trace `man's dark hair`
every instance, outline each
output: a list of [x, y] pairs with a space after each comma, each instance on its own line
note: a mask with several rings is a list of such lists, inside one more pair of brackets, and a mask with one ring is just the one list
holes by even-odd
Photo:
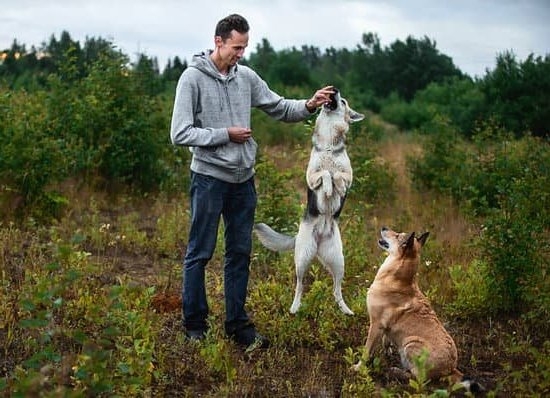
[[230, 37], [232, 31], [234, 30], [242, 34], [249, 32], [249, 24], [245, 18], [238, 14], [231, 14], [218, 22], [216, 26], [215, 32], [215, 36], [220, 36], [224, 40]]

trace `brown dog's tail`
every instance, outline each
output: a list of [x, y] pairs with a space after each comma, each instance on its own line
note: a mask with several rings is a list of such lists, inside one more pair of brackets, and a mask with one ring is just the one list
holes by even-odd
[[463, 374], [462, 372], [457, 369], [456, 368], [450, 378], [451, 381], [462, 386], [465, 390], [474, 395], [485, 392], [485, 388], [478, 382], [471, 377]]
[[485, 389], [480, 383], [473, 379], [467, 376], [463, 376], [461, 381], [458, 383], [460, 384], [469, 392], [473, 394], [477, 394], [481, 393], [485, 391]]
[[266, 224], [262, 223], [254, 225], [254, 231], [262, 244], [267, 248], [273, 251], [281, 252], [293, 250], [295, 245], [295, 237], [289, 236], [278, 232], [274, 230]]

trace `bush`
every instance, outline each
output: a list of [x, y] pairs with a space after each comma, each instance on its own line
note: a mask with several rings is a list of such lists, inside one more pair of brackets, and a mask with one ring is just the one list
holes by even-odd
[[51, 132], [51, 122], [49, 115], [47, 94], [43, 92], [29, 94], [23, 91], [11, 92], [0, 90], [0, 112], [4, 115], [3, 122], [0, 126], [0, 138], [3, 143], [0, 147], [0, 178], [2, 182], [0, 193], [0, 203], [3, 217], [21, 216], [25, 209], [34, 208], [33, 215], [38, 216], [56, 214], [60, 209], [58, 205], [64, 204], [62, 198], [58, 197], [51, 187], [52, 184], [66, 178], [74, 162], [70, 148], [69, 140], [62, 135]]
[[447, 192], [469, 213], [484, 218], [484, 232], [478, 241], [483, 261], [487, 266], [485, 283], [489, 289], [490, 307], [495, 311], [521, 311], [525, 313], [536, 309], [535, 291], [540, 292], [541, 282], [547, 273], [549, 252], [548, 236], [550, 200], [550, 147], [543, 140], [527, 136], [516, 141], [503, 130], [489, 123], [479, 128], [474, 137], [473, 145], [462, 144], [449, 129], [442, 129], [441, 134], [432, 136], [428, 141], [423, 157], [412, 162], [413, 176], [416, 182], [433, 190]]
[[420, 106], [406, 102], [402, 100], [394, 94], [391, 94], [383, 103], [380, 114], [387, 121], [396, 125], [405, 130], [411, 130], [419, 127], [429, 120], [430, 120], [431, 116], [426, 107]]
[[477, 316], [486, 315], [491, 312], [492, 300], [490, 287], [488, 287], [490, 267], [486, 262], [479, 260], [475, 260], [468, 266], [454, 265], [450, 267], [449, 272], [455, 294], [454, 300], [446, 305], [446, 308], [454, 315], [464, 319], [468, 318], [470, 315]]
[[69, 177], [75, 177], [83, 183], [103, 182], [109, 188], [123, 185], [147, 191], [157, 188], [171, 174], [166, 159], [170, 159], [170, 143], [168, 137], [168, 116], [161, 107], [160, 97], [147, 96], [148, 87], [141, 77], [124, 67], [126, 57], [110, 54], [99, 58], [89, 66], [89, 73], [79, 80], [73, 73], [74, 58], [67, 56], [58, 74], [49, 75], [47, 90], [30, 93], [0, 89], [0, 108], [5, 117], [0, 130], [0, 137], [4, 143], [0, 149], [0, 176], [3, 182], [0, 200], [13, 212], [19, 214], [28, 213], [46, 218], [57, 215], [66, 200], [51, 188]]

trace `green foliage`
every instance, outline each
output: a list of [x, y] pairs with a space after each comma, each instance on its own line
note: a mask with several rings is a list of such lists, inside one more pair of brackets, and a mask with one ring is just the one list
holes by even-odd
[[353, 132], [348, 135], [348, 149], [349, 155], [352, 159], [354, 178], [352, 185], [349, 191], [349, 197], [367, 203], [372, 203], [386, 200], [391, 202], [395, 197], [395, 183], [396, 177], [394, 172], [380, 163], [372, 150], [373, 146], [372, 134], [368, 134], [369, 130], [362, 129], [357, 132]]
[[456, 135], [446, 129], [428, 141], [423, 158], [412, 162], [413, 178], [431, 189], [450, 193], [453, 197], [473, 214], [484, 216], [484, 232], [479, 239], [484, 263], [488, 264], [486, 284], [491, 292], [487, 298], [495, 298], [489, 304], [493, 311], [517, 311], [536, 308], [534, 289], [540, 289], [540, 280], [546, 278], [549, 248], [547, 236], [550, 202], [550, 185], [549, 180], [550, 148], [546, 142], [528, 136], [515, 141], [505, 132], [488, 124], [478, 130], [474, 138], [474, 150], [455, 139]]
[[412, 178], [413, 182], [417, 187], [426, 189], [432, 189], [437, 191], [450, 193], [454, 196], [459, 195], [463, 189], [463, 182], [460, 178], [463, 174], [462, 170], [465, 166], [465, 154], [460, 150], [462, 140], [455, 130], [453, 126], [449, 125], [448, 119], [438, 117], [433, 119], [431, 123], [434, 134], [430, 135], [424, 144], [424, 150], [422, 156], [418, 158], [409, 158], [408, 165]]
[[[153, 289], [140, 290], [127, 284], [121, 279], [119, 285], [103, 286], [100, 281], [104, 270], [89, 262], [90, 254], [79, 248], [81, 240], [76, 235], [71, 242], [56, 241], [51, 248], [51, 261], [47, 263], [48, 253], [41, 253], [34, 263], [27, 263], [23, 275], [12, 274], [12, 279], [6, 279], [5, 268], [2, 269], [2, 286], [7, 287], [6, 283], [11, 283], [11, 289], [2, 289], [2, 300], [14, 304], [13, 313], [18, 315], [6, 325], [10, 338], [6, 342], [5, 350], [18, 346], [15, 371], [7, 378], [5, 386], [16, 396], [74, 393], [97, 395], [102, 394], [137, 395], [144, 393], [154, 373], [153, 356], [155, 345], [152, 326], [153, 318], [147, 310]], [[22, 232], [12, 229], [7, 239], [15, 239]]]
[[227, 347], [227, 342], [223, 341], [207, 341], [200, 350], [200, 354], [207, 364], [209, 366], [216, 372], [222, 373], [228, 385], [232, 385], [236, 377], [236, 370], [231, 361]]
[[550, 100], [547, 94], [550, 89], [550, 55], [535, 57], [532, 53], [523, 61], [518, 61], [513, 53], [506, 52], [497, 56], [495, 69], [487, 73], [479, 86], [487, 98], [487, 112], [486, 117], [493, 117], [507, 129], [519, 137], [527, 132], [536, 136], [549, 137], [550, 113]]
[[[484, 256], [491, 265], [490, 276], [492, 292], [496, 297], [500, 297], [497, 308], [512, 311], [516, 311], [534, 308], [533, 295], [528, 292], [540, 284], [541, 278], [545, 277], [547, 270], [549, 248], [548, 239], [542, 231], [548, 231], [549, 222], [550, 188], [549, 179], [550, 150], [547, 144], [535, 138], [526, 137], [518, 141], [505, 141], [493, 150], [487, 151], [488, 141], [483, 139], [478, 147], [483, 146], [485, 154], [492, 155], [490, 161], [477, 166], [477, 171], [481, 170], [485, 174], [477, 179], [484, 180], [486, 203], [492, 209], [485, 221], [485, 229], [480, 241]], [[491, 167], [482, 168], [488, 162]]]
[[59, 197], [54, 190], [47, 188], [51, 183], [60, 181], [67, 176], [72, 164], [70, 147], [68, 142], [60, 135], [51, 133], [51, 121], [48, 116], [48, 99], [46, 93], [40, 92], [33, 95], [22, 91], [16, 92], [5, 91], [0, 88], [0, 109], [5, 118], [0, 127], [0, 138], [4, 144], [0, 147], [0, 178], [2, 182], [0, 193], [1, 215], [6, 216], [6, 211], [17, 213], [24, 207], [35, 208], [35, 215], [40, 217], [44, 212], [48, 215], [57, 213], [64, 204], [63, 198]]
[[358, 362], [362, 359], [358, 352], [356, 352], [351, 348], [347, 348], [345, 352], [344, 357], [346, 364], [355, 371], [353, 375], [349, 379], [345, 379], [342, 391], [343, 396], [348, 396], [352, 397], [357, 396], [373, 396], [376, 392], [376, 386], [372, 377], [370, 368], [364, 365], [364, 361], [360, 366], [357, 366]]
[[381, 48], [380, 41], [377, 35], [371, 33], [363, 35], [363, 42], [356, 52], [353, 75], [351, 77], [353, 84], [358, 87], [370, 87], [378, 97], [384, 98], [395, 92], [399, 97], [408, 102], [413, 99], [416, 92], [424, 88], [431, 82], [442, 82], [451, 77], [461, 77], [462, 73], [454, 65], [451, 58], [440, 53], [436, 48], [435, 42], [426, 37], [419, 40], [411, 36], [407, 37], [405, 41], [397, 40], [385, 48]]
[[48, 90], [33, 92], [0, 90], [0, 107], [7, 117], [0, 128], [0, 137], [5, 143], [0, 150], [0, 173], [3, 183], [0, 200], [8, 204], [14, 204], [16, 212], [25, 212], [30, 209], [40, 218], [59, 215], [66, 203], [62, 195], [55, 192], [51, 187], [70, 177], [82, 176], [82, 182], [89, 183], [103, 180], [105, 185], [115, 188], [117, 184], [126, 184], [142, 190], [150, 190], [158, 187], [163, 180], [169, 177], [167, 171], [170, 157], [168, 133], [158, 134], [159, 130], [168, 132], [167, 118], [163, 114], [159, 100], [148, 95], [148, 77], [120, 66], [126, 61], [123, 57], [101, 56], [91, 65], [85, 78], [78, 79], [77, 59], [70, 50], [59, 67], [59, 75], [50, 75], [48, 79]]
[[546, 340], [543, 344], [541, 349], [537, 349], [527, 342], [519, 344], [516, 341], [509, 345], [509, 350], [513, 353], [527, 352], [529, 359], [522, 363], [520, 367], [515, 369], [509, 365], [504, 366], [507, 372], [506, 383], [517, 386], [518, 396], [534, 396], [533, 392], [538, 391], [537, 396], [545, 396], [550, 393], [550, 341]]
[[[547, 257], [549, 252], [548, 241], [542, 233], [542, 240], [538, 221], [525, 218], [525, 214], [521, 210], [510, 213], [496, 213], [487, 218], [485, 229], [480, 242], [484, 256], [492, 265], [488, 275], [489, 285], [492, 297], [499, 298], [492, 306], [493, 310], [499, 310], [518, 312], [526, 312], [530, 310], [539, 311], [535, 305], [539, 300], [535, 300], [539, 293], [546, 297], [549, 291], [547, 285], [541, 284], [541, 280], [545, 279], [548, 269]], [[532, 295], [537, 290], [538, 294]]]
[[410, 130], [419, 127], [431, 120], [431, 116], [427, 107], [419, 106], [415, 103], [409, 103], [401, 100], [396, 93], [391, 93], [386, 99], [382, 101], [381, 114], [382, 117], [389, 122], [396, 125], [405, 130]]
[[453, 300], [446, 304], [446, 308], [454, 315], [460, 318], [464, 319], [470, 316], [482, 316], [491, 313], [492, 306], [495, 304], [491, 293], [490, 280], [490, 268], [488, 264], [480, 260], [476, 260], [466, 267], [457, 264], [450, 267], [449, 272], [453, 285], [455, 296]]
[[[407, 128], [419, 128], [421, 131], [430, 132], [428, 128], [431, 121], [440, 115], [449, 120], [463, 136], [469, 137], [473, 134], [476, 124], [482, 116], [485, 105], [485, 98], [478, 84], [469, 79], [462, 79], [454, 78], [442, 83], [431, 83], [424, 89], [418, 92], [411, 103], [412, 109], [422, 116], [412, 120], [415, 124], [411, 123]], [[437, 134], [437, 130], [433, 133]]]
[[[256, 165], [258, 197], [258, 203], [256, 215], [257, 222], [263, 222], [282, 232], [297, 231], [297, 221], [301, 216], [299, 199], [300, 191], [294, 189], [295, 170], [287, 170], [279, 172], [272, 161], [265, 156], [261, 156]], [[306, 185], [304, 180], [302, 191], [305, 191]]]

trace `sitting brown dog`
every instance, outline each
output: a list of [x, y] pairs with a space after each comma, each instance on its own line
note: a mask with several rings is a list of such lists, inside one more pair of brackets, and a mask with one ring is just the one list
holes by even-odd
[[448, 377], [455, 383], [461, 383], [471, 391], [479, 390], [480, 386], [464, 378], [463, 374], [457, 368], [457, 348], [452, 338], [438, 318], [425, 295], [421, 292], [416, 282], [416, 275], [420, 261], [421, 250], [429, 235], [427, 231], [416, 238], [415, 233], [398, 233], [384, 226], [381, 231], [381, 238], [377, 244], [388, 253], [367, 293], [367, 301], [370, 323], [366, 345], [366, 352], [369, 358], [373, 357], [374, 350], [380, 345], [384, 337], [398, 349], [403, 368], [417, 378], [419, 372], [415, 360], [424, 353], [428, 353], [425, 364], [428, 378], [433, 380]]

